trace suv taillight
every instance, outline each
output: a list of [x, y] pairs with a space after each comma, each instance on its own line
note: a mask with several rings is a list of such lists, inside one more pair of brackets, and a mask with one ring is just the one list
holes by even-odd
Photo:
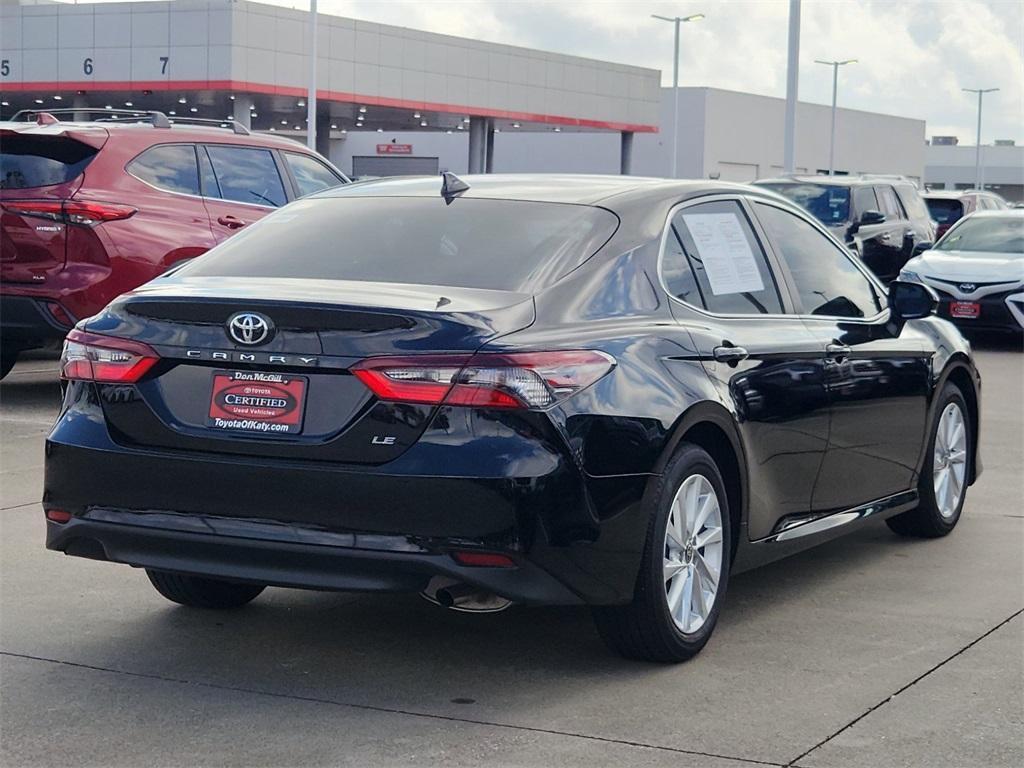
[[3, 202], [3, 209], [11, 213], [89, 226], [95, 225], [103, 222], [128, 218], [136, 213], [138, 209], [126, 205], [103, 202], [79, 200], [53, 201], [49, 199]]
[[587, 350], [519, 353], [481, 353], [473, 355], [432, 355], [370, 358], [355, 365], [351, 370], [378, 398], [385, 401], [481, 407], [541, 409], [546, 408], [592, 384], [611, 371], [615, 364], [614, 359], [605, 353]]
[[139, 342], [89, 333], [73, 329], [68, 334], [65, 340], [61, 361], [61, 377], [65, 379], [109, 383], [135, 383], [158, 362], [159, 356], [152, 348]]

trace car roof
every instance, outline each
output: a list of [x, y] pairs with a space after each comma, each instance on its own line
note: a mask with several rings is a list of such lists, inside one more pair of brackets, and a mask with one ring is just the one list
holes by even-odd
[[907, 185], [916, 186], [912, 180], [906, 177], [899, 176], [860, 174], [831, 176], [820, 174], [796, 174], [770, 178], [758, 179], [754, 184], [809, 183], [824, 185], [844, 186], [873, 185], [878, 184]]
[[89, 121], [64, 121], [42, 124], [32, 121], [3, 121], [0, 126], [3, 130], [28, 135], [67, 135], [73, 137], [76, 132], [94, 133], [105, 132], [112, 136], [118, 136], [119, 140], [135, 139], [140, 146], [181, 141], [188, 141], [269, 147], [298, 152], [310, 153], [304, 144], [290, 138], [263, 133], [236, 133], [232, 130], [214, 125], [201, 125], [174, 123], [168, 127], [158, 127], [146, 122], [122, 122], [93, 120]]
[[[612, 202], [626, 202], [638, 198], [662, 199], [673, 196], [682, 199], [704, 194], [729, 193], [751, 194], [768, 199], [781, 199], [775, 193], [747, 185], [707, 180], [680, 180], [648, 177], [571, 174], [486, 174], [482, 175], [458, 175], [459, 179], [469, 185], [469, 189], [457, 197], [465, 198], [521, 200], [525, 201], [595, 205]], [[317, 193], [316, 197], [440, 197], [442, 178], [438, 176], [422, 177], [398, 177], [361, 181]]]
[[994, 196], [992, 193], [979, 191], [980, 190], [967, 189], [969, 190], [929, 190], [921, 193], [923, 197], [937, 199], [960, 199], [967, 196], [974, 195], [981, 195]]

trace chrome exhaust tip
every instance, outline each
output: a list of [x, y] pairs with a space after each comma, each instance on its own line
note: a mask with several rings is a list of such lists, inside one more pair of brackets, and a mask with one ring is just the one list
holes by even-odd
[[451, 610], [475, 613], [493, 613], [502, 611], [512, 605], [512, 601], [476, 587], [444, 577], [434, 577], [420, 596], [435, 604]]

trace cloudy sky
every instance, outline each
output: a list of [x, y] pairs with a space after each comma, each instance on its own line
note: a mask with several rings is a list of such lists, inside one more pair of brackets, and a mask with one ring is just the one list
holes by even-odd
[[[958, 135], [962, 143], [974, 144], [977, 96], [962, 92], [960, 88], [999, 87], [1000, 92], [986, 95], [982, 142], [1005, 137], [1024, 144], [1024, 3], [1019, 0], [804, 0], [802, 4], [800, 99], [824, 104], [831, 101], [831, 68], [813, 63], [815, 59], [859, 59], [858, 63], [841, 69], [839, 105], [927, 120], [927, 135]], [[664, 84], [672, 83], [672, 25], [649, 18], [652, 13], [671, 16], [704, 12], [707, 19], [683, 26], [680, 83], [689, 86], [710, 86], [784, 97], [788, 14], [788, 0], [588, 0], [318, 0], [322, 12], [414, 28], [662, 69]], [[262, 0], [284, 6], [308, 8], [308, 0]]]

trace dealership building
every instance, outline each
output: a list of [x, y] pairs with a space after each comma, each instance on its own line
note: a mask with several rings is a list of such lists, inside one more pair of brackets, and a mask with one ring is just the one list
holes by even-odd
[[[588, 172], [672, 176], [672, 141], [678, 142], [678, 176], [746, 181], [782, 172], [784, 99], [707, 88], [680, 88], [680, 131], [673, 135], [673, 90], [662, 88], [657, 70], [425, 32], [320, 14], [317, 38], [317, 148], [345, 172], [358, 177], [440, 172]], [[272, 131], [305, 141], [311, 33], [307, 11], [238, 0], [73, 4], [23, 0], [0, 5], [0, 116], [6, 119], [19, 109], [104, 108], [161, 110], [173, 118], [233, 119], [253, 130]], [[836, 171], [898, 173], [920, 180], [924, 173], [926, 144], [924, 121], [840, 108], [837, 118]], [[817, 173], [828, 170], [830, 107], [801, 102], [796, 113], [796, 171]]]
[[[968, 146], [953, 142], [938, 143], [933, 139], [931, 145], [926, 147], [925, 184], [932, 189], [962, 190], [974, 188], [976, 183], [976, 166], [977, 154], [976, 145]], [[1024, 146], [1018, 146], [1008, 140], [981, 147], [981, 183], [983, 187], [999, 194], [1007, 200], [1013, 202], [1024, 202]]]

